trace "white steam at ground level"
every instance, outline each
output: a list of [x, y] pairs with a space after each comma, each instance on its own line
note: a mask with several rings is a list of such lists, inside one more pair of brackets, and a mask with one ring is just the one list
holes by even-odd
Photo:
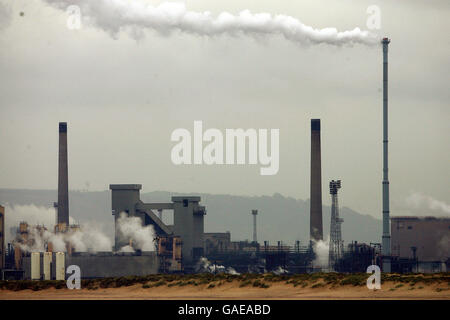
[[271, 272], [277, 275], [279, 275], [288, 274], [289, 272], [289, 271], [285, 269], [280, 266], [278, 268]]
[[119, 251], [120, 252], [127, 253], [131, 253], [135, 252], [135, 251], [132, 246], [128, 245], [121, 247]]
[[319, 267], [323, 269], [327, 269], [329, 266], [329, 241], [320, 240], [318, 241], [313, 242], [313, 250], [316, 256], [315, 260], [313, 262], [314, 267]]
[[209, 273], [225, 273], [233, 275], [239, 275], [239, 274], [234, 268], [230, 267], [226, 268], [225, 266], [211, 263], [207, 258], [203, 257], [201, 257], [197, 263], [195, 267], [196, 272]]
[[224, 35], [235, 36], [244, 35], [256, 38], [275, 35], [281, 35], [286, 39], [298, 44], [317, 44], [324, 43], [337, 46], [344, 45], [360, 44], [371, 45], [378, 43], [377, 37], [369, 32], [356, 28], [346, 31], [340, 31], [332, 27], [317, 29], [306, 25], [296, 18], [286, 15], [272, 15], [268, 13], [252, 13], [248, 10], [244, 10], [236, 15], [226, 12], [213, 16], [209, 11], [201, 12], [189, 11], [184, 3], [176, 2], [164, 2], [157, 6], [153, 6], [144, 0], [80, 0], [75, 2], [71, 0], [42, 0], [55, 8], [66, 11], [69, 6], [76, 4], [80, 9], [80, 13], [84, 23], [98, 27], [114, 37], [121, 31], [128, 31], [133, 37], [142, 37], [145, 30], [153, 30], [158, 32], [162, 35], [168, 35], [175, 31], [207, 37]]

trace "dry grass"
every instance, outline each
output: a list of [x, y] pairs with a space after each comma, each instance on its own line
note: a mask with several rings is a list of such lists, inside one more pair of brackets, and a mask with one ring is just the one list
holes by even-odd
[[[353, 274], [331, 273], [320, 273], [285, 275], [277, 275], [272, 273], [264, 274], [250, 274], [232, 275], [221, 273], [219, 274], [162, 274], [143, 276], [133, 276], [113, 278], [91, 279], [82, 280], [81, 287], [90, 290], [127, 287], [139, 284], [142, 288], [147, 289], [158, 287], [167, 287], [204, 286], [210, 289], [220, 287], [227, 283], [238, 283], [238, 288], [257, 288], [266, 289], [275, 283], [282, 283], [289, 286], [303, 288], [309, 287], [315, 289], [327, 287], [335, 288], [345, 286], [361, 287], [366, 285], [368, 274], [362, 273]], [[423, 289], [424, 285], [439, 284], [438, 292], [450, 290], [450, 273], [440, 273], [438, 274], [382, 274], [382, 283], [394, 283], [392, 291], [400, 289], [408, 284], [408, 290]], [[66, 288], [66, 281], [38, 281], [22, 280], [20, 281], [0, 281], [0, 289], [14, 291], [28, 290], [38, 291], [51, 288], [58, 289]], [[421, 286], [416, 286], [419, 282]]]

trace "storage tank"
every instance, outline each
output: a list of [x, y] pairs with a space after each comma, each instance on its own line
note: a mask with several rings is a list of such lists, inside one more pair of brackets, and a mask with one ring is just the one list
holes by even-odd
[[65, 253], [63, 252], [58, 252], [55, 254], [56, 266], [55, 272], [56, 278], [56, 280], [65, 280]]
[[44, 252], [43, 255], [43, 272], [44, 280], [51, 280], [51, 270], [52, 256], [52, 252]]
[[41, 277], [40, 272], [40, 252], [32, 252], [31, 255], [31, 279], [34, 280], [40, 280]]

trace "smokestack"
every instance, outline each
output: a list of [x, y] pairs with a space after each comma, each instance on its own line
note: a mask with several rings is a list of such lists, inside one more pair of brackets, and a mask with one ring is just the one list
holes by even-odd
[[320, 133], [320, 119], [311, 119], [311, 168], [310, 175], [311, 173], [310, 182], [310, 240], [314, 241], [323, 240], [322, 214], [321, 171], [321, 156]]
[[4, 207], [0, 205], [0, 269], [4, 269], [5, 267], [5, 219], [5, 209]]
[[390, 227], [389, 194], [388, 165], [388, 46], [391, 41], [387, 38], [383, 38], [382, 42], [383, 50], [383, 179], [382, 183], [383, 193], [382, 203], [383, 217], [382, 254], [383, 252], [383, 272], [391, 272], [390, 255]]
[[252, 210], [253, 220], [253, 242], [256, 243], [257, 243], [257, 218], [258, 210]]
[[69, 224], [69, 210], [68, 187], [68, 169], [67, 146], [67, 122], [59, 122], [59, 156], [58, 179], [58, 193], [57, 216], [57, 224], [65, 224], [66, 228]]

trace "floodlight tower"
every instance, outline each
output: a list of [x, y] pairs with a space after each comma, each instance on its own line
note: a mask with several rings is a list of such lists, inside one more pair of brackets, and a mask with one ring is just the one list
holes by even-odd
[[330, 193], [332, 198], [331, 215], [330, 235], [329, 252], [329, 266], [331, 270], [337, 261], [342, 258], [343, 248], [343, 243], [341, 231], [341, 226], [343, 219], [339, 217], [338, 195], [338, 191], [341, 187], [341, 180], [336, 181], [332, 180], [329, 185], [330, 187]]

